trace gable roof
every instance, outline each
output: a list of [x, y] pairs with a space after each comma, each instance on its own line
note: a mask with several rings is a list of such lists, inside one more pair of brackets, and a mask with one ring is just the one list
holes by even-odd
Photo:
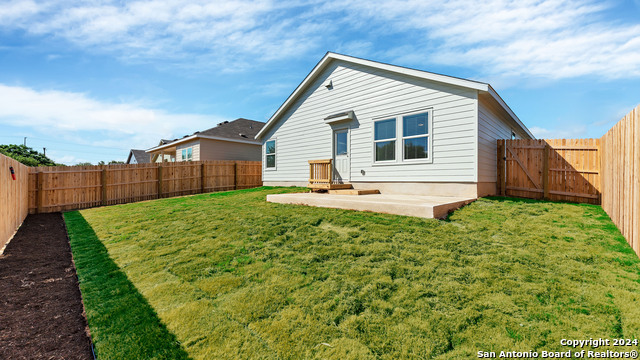
[[207, 139], [235, 142], [260, 145], [259, 141], [255, 140], [255, 136], [266, 123], [242, 118], [231, 121], [225, 121], [214, 127], [201, 131], [197, 131], [190, 135], [186, 135], [180, 139], [168, 140], [161, 140], [161, 144], [146, 151], [149, 152], [154, 151], [174, 146], [178, 144], [200, 138]]
[[149, 163], [151, 162], [151, 158], [149, 154], [144, 150], [136, 149], [131, 149], [128, 157], [126, 162], [128, 165], [131, 161], [132, 157], [136, 160], [137, 163]]
[[255, 138], [260, 139], [270, 127], [272, 127], [283, 114], [332, 61], [339, 60], [373, 68], [406, 75], [418, 78], [447, 84], [489, 93], [491, 96], [518, 125], [534, 139], [533, 135], [489, 84], [481, 82], [419, 70], [364, 59], [330, 52], [327, 52], [324, 56], [285, 101], [270, 118], [265, 125], [257, 134]]

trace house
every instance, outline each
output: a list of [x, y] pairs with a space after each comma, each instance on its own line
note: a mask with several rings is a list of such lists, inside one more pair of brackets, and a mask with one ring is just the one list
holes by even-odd
[[125, 164], [135, 164], [150, 163], [151, 161], [151, 156], [144, 150], [135, 149], [131, 149]]
[[[175, 151], [173, 152], [159, 152], [152, 154], [150, 154], [151, 160], [152, 163], [167, 162], [175, 162], [176, 160], [176, 156]], [[172, 140], [162, 139], [161, 139], [158, 145], [158, 147], [163, 146], [177, 140], [177, 139]]]
[[403, 194], [457, 196], [475, 198], [496, 193], [497, 162], [496, 139], [533, 138], [532, 134], [491, 86], [485, 83], [377, 62], [329, 52], [320, 61], [268, 121], [255, 137], [262, 142], [263, 184], [269, 186], [308, 186], [310, 177], [318, 181], [316, 165], [331, 161], [332, 177], [323, 188], [352, 187], [356, 189], [377, 189], [383, 194]]
[[262, 122], [240, 118], [232, 121], [225, 121], [212, 128], [176, 139], [162, 143], [146, 152], [152, 155], [152, 162], [161, 157], [168, 161], [188, 161], [211, 160], [236, 160], [261, 161], [261, 143], [253, 137], [265, 126]]

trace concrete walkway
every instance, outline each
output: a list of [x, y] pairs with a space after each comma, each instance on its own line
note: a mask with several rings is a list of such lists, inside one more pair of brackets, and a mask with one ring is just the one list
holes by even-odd
[[267, 195], [267, 201], [276, 203], [305, 205], [312, 206], [366, 211], [429, 218], [445, 218], [449, 212], [475, 200], [475, 198], [459, 197], [429, 196], [385, 194], [355, 195], [343, 195], [312, 193], [295, 193], [291, 194], [277, 194]]

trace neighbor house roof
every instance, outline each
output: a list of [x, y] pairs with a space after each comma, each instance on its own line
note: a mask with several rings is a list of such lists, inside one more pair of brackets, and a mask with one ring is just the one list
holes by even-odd
[[265, 124], [262, 122], [241, 118], [231, 121], [225, 121], [212, 128], [196, 132], [190, 135], [186, 135], [180, 139], [168, 140], [161, 140], [169, 142], [147, 150], [147, 152], [151, 152], [174, 146], [178, 144], [194, 140], [199, 138], [251, 144], [261, 144], [255, 138], [256, 135]]
[[135, 159], [137, 163], [150, 163], [150, 156], [145, 150], [135, 149], [131, 149], [128, 157], [126, 163], [130, 164], [133, 157]]
[[488, 93], [509, 116], [525, 131], [533, 138], [536, 138], [519, 119], [491, 86], [487, 83], [464, 79], [415, 69], [368, 60], [364, 59], [330, 52], [327, 52], [324, 56], [281, 106], [277, 110], [258, 133], [255, 138], [258, 139], [265, 134], [308, 87], [312, 83], [332, 61], [339, 60], [400, 74], [461, 87]]

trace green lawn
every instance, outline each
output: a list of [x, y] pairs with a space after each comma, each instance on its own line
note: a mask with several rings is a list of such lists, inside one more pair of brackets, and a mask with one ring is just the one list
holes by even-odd
[[503, 199], [481, 199], [454, 213], [445, 221], [362, 212], [266, 203], [266, 194], [297, 191], [285, 188], [259, 188], [90, 209], [65, 214], [91, 332], [99, 359], [191, 358], [196, 359], [337, 359], [460, 358], [475, 357], [476, 351], [570, 350], [559, 345], [560, 339], [617, 338], [640, 338], [640, 261], [599, 206]]

